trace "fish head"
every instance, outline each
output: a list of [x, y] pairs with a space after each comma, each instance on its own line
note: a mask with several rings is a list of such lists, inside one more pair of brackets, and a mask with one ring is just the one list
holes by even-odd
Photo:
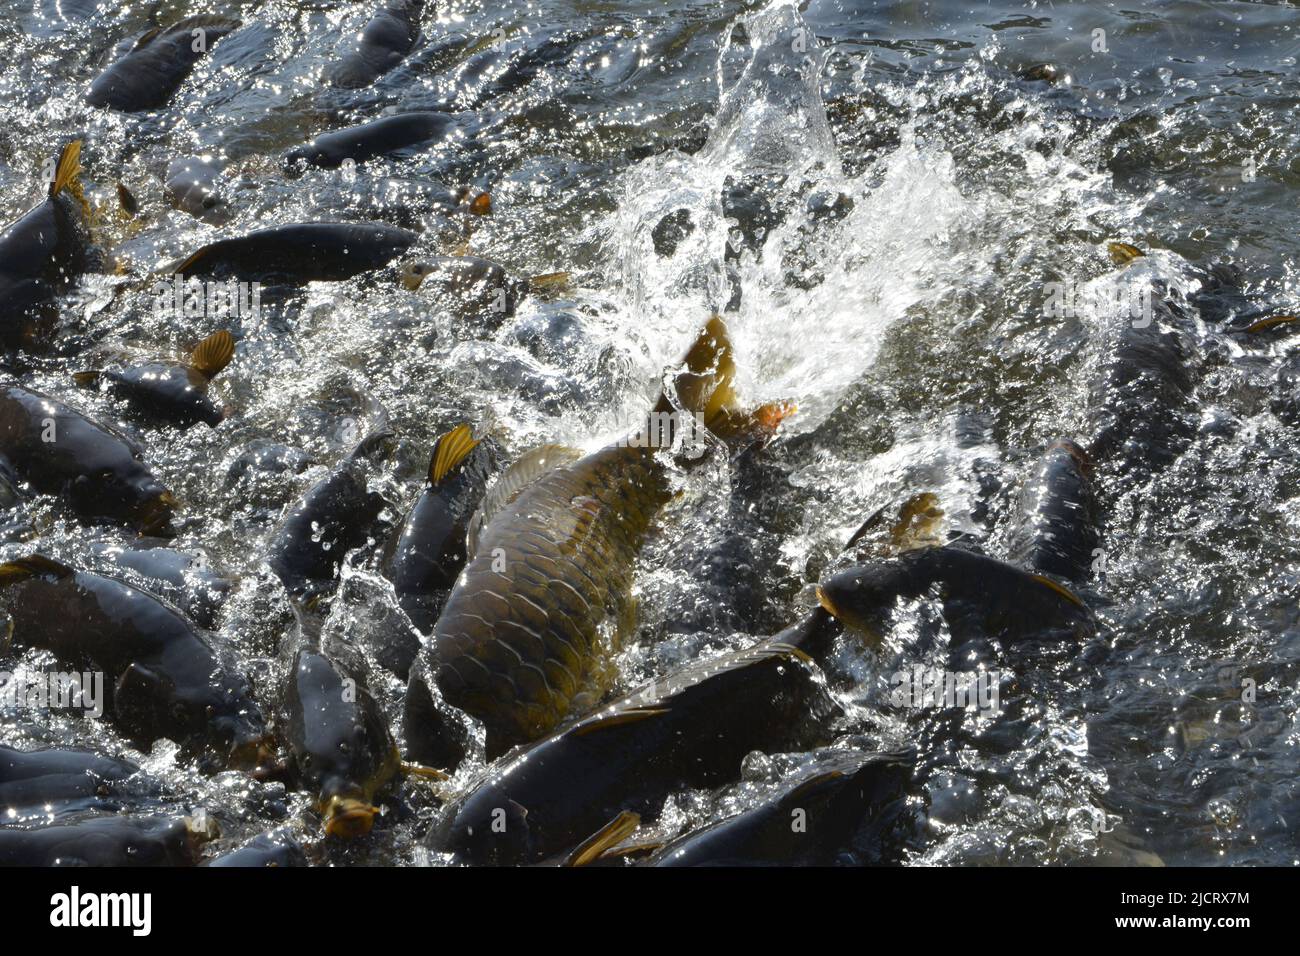
[[903, 590], [894, 566], [885, 564], [850, 567], [832, 575], [817, 588], [817, 597], [821, 606], [847, 628], [862, 636], [870, 646], [878, 647], [882, 640], [884, 622], [882, 616]]

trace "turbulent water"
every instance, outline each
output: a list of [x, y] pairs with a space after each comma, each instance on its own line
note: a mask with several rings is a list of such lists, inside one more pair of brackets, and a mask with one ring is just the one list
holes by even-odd
[[[155, 470], [184, 503], [177, 544], [240, 582], [215, 623], [216, 641], [238, 655], [270, 710], [288, 606], [263, 565], [267, 543], [286, 509], [352, 447], [369, 397], [385, 406], [401, 443], [378, 480], [392, 525], [419, 492], [432, 439], [462, 420], [488, 428], [514, 453], [548, 440], [598, 447], [644, 410], [705, 317], [727, 306], [746, 398], [793, 401], [755, 499], [733, 508], [725, 465], [690, 472], [636, 568], [637, 633], [619, 658], [620, 690], [783, 628], [812, 603], [811, 587], [866, 515], [921, 490], [938, 494], [947, 531], [1003, 556], [1015, 498], [1038, 453], [1056, 437], [1086, 438], [1095, 410], [1090, 388], [1113, 340], [1104, 308], [1056, 318], [1044, 308], [1052, 283], [1088, 284], [1115, 273], [1106, 242], [1120, 239], [1152, 252], [1138, 267], [1168, 282], [1219, 262], [1240, 267], [1250, 300], [1277, 312], [1296, 309], [1300, 15], [1292, 5], [1192, 2], [1086, 3], [455, 2], [425, 11], [417, 51], [366, 90], [330, 90], [320, 76], [374, 11], [372, 2], [153, 3], [82, 0], [0, 0], [0, 212], [11, 221], [40, 198], [40, 166], [72, 136], [83, 138], [83, 175], [112, 264], [65, 298], [56, 351], [23, 364], [19, 379], [109, 421], [121, 416], [111, 397], [74, 387], [68, 374], [107, 350], [185, 351], [216, 326], [155, 313], [147, 273], [216, 237], [285, 221], [387, 221], [421, 231], [410, 259], [467, 248], [524, 275], [571, 270], [569, 289], [529, 300], [496, 331], [476, 332], [397, 282], [393, 269], [263, 300], [259, 318], [237, 320], [238, 355], [213, 389], [235, 413], [215, 429], [133, 428]], [[835, 747], [922, 747], [908, 826], [881, 858], [924, 864], [1051, 863], [1288, 864], [1296, 861], [1300, 549], [1300, 464], [1293, 416], [1282, 415], [1294, 338], [1235, 334], [1208, 318], [1195, 324], [1194, 436], [1172, 464], [1122, 493], [1103, 493], [1108, 520], [1087, 600], [1103, 625], [1088, 645], [1041, 647], [1015, 664], [1027, 692], [1002, 722], [968, 711], [942, 747], [929, 715], [882, 706], [892, 672], [921, 661], [904, 622], [877, 654], [843, 639], [827, 673], [843, 707]], [[134, 753], [104, 722], [0, 709], [0, 742], [81, 744], [137, 760], [176, 810], [204, 810], [221, 825], [223, 846], [284, 823], [315, 841], [308, 796], [232, 772], [206, 777], [176, 761], [172, 746]], [[242, 18], [158, 113], [116, 113], [87, 106], [83, 93], [122, 40], [194, 12]], [[403, 158], [285, 178], [278, 157], [323, 129], [410, 108], [450, 112], [459, 135]], [[753, 755], [738, 786], [673, 795], [645, 838], [666, 837], [746, 808], [818, 756]], [[427, 786], [409, 780], [368, 840], [317, 847], [318, 858], [338, 863], [440, 862], [419, 847], [439, 805]], [[161, 177], [174, 157], [210, 154], [228, 166], [232, 222], [209, 226], [168, 205]], [[4, 558], [34, 550], [83, 564], [91, 542], [126, 539], [38, 501], [3, 546]], [[378, 541], [349, 555], [330, 623], [359, 641], [395, 597], [376, 568]], [[471, 219], [437, 211], [434, 184], [490, 191], [493, 214]], [[297, 450], [278, 470], [249, 465], [250, 452], [272, 441]], [[397, 732], [404, 683], [389, 674], [376, 687]], [[134, 221], [115, 212], [117, 180], [140, 200]], [[1048, 61], [1069, 79], [1028, 81], [1019, 72]], [[40, 668], [49, 662], [27, 651], [0, 669]], [[466, 785], [481, 766], [464, 766], [452, 786]]]

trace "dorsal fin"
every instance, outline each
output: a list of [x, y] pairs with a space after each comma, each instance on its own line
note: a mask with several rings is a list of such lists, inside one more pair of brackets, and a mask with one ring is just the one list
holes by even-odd
[[582, 456], [582, 451], [571, 447], [557, 444], [547, 444], [535, 448], [523, 454], [498, 477], [486, 494], [470, 522], [467, 543], [468, 557], [473, 559], [481, 533], [497, 514], [511, 504], [523, 490], [543, 475], [558, 467], [571, 463]]
[[79, 191], [79, 184], [78, 175], [80, 171], [79, 159], [82, 146], [81, 140], [74, 140], [64, 146], [57, 163], [54, 177], [50, 184], [49, 197], [54, 198], [66, 188], [75, 192]]
[[49, 576], [58, 579], [75, 573], [73, 569], [41, 554], [34, 554], [26, 557], [16, 559], [0, 564], [0, 587], [39, 576]]
[[474, 439], [469, 424], [460, 424], [440, 437], [435, 444], [430, 463], [428, 477], [430, 485], [436, 486], [453, 470], [458, 467], [479, 443], [479, 439]]
[[163, 28], [159, 27], [154, 27], [149, 30], [138, 38], [132, 47], [130, 52], [134, 52], [139, 50], [151, 42], [161, 33]]
[[193, 368], [202, 373], [210, 379], [222, 371], [229, 363], [233, 356], [235, 345], [234, 336], [227, 330], [220, 330], [203, 339], [192, 352], [190, 363]]
[[633, 833], [640, 824], [640, 816], [633, 812], [624, 810], [567, 854], [564, 861], [565, 866], [578, 867], [587, 865], [603, 857], [606, 853]]
[[213, 247], [213, 243], [201, 247], [193, 253], [176, 263], [167, 267], [168, 274], [183, 274], [187, 272], [199, 261], [209, 254]]

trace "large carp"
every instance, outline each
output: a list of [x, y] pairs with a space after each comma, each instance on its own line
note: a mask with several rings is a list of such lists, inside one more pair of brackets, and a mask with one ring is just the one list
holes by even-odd
[[430, 690], [436, 686], [443, 700], [484, 722], [489, 757], [544, 735], [567, 717], [589, 710], [611, 685], [611, 660], [628, 620], [632, 567], [656, 515], [673, 495], [670, 469], [660, 453], [691, 439], [683, 455], [703, 457], [700, 438], [733, 439], [776, 426], [785, 408], [766, 406], [749, 415], [738, 414], [735, 392], [733, 348], [721, 317], [709, 321], [655, 407], [650, 428], [586, 456], [551, 446], [525, 456], [503, 475], [486, 496], [473, 552], [412, 672], [406, 703], [406, 735], [413, 760], [435, 766], [456, 761], [463, 752], [450, 743]]

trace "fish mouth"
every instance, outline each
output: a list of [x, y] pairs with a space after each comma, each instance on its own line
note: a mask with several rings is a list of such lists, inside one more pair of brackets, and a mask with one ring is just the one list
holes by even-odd
[[846, 628], [857, 633], [869, 647], [879, 648], [883, 642], [883, 634], [859, 615], [836, 604], [823, 586], [817, 586], [816, 593], [819, 605]]
[[366, 801], [351, 797], [332, 796], [328, 801], [322, 814], [325, 833], [329, 836], [347, 840], [358, 838], [367, 834], [371, 831], [378, 809]]
[[841, 615], [822, 587], [819, 585], [816, 589], [816, 595], [820, 606], [835, 618], [839, 619]]

